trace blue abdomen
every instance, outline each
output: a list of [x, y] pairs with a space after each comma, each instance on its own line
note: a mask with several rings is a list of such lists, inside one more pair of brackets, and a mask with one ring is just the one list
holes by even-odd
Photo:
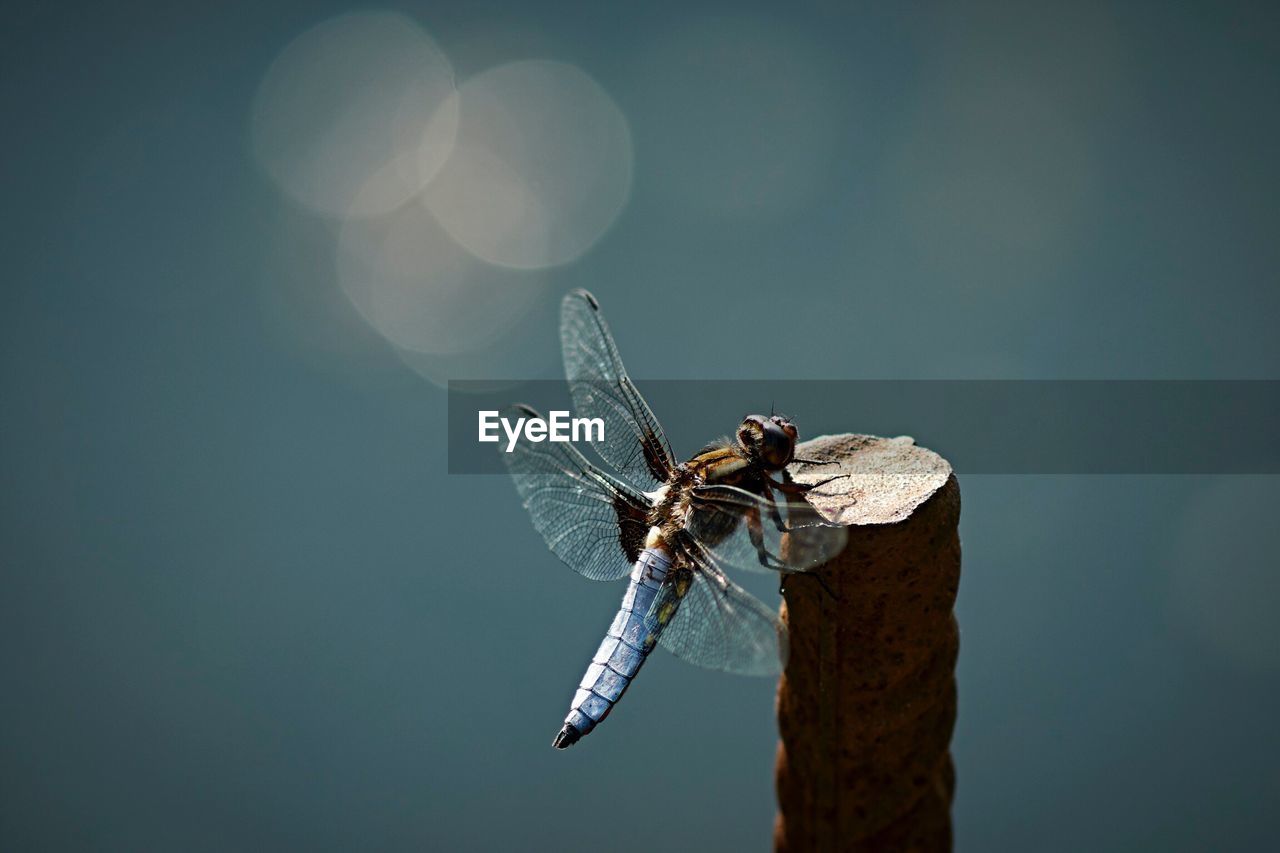
[[581, 681], [563, 725], [553, 744], [557, 748], [566, 748], [591, 731], [609, 712], [638, 672], [665, 624], [651, 616], [651, 607], [671, 567], [670, 558], [663, 548], [651, 548], [643, 550], [634, 564], [627, 591], [612, 624]]

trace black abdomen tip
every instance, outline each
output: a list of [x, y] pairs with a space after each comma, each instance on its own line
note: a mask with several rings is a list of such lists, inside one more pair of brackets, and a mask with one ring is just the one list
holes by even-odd
[[581, 735], [577, 728], [570, 724], [566, 723], [553, 741], [553, 747], [557, 749], [564, 749], [574, 744], [580, 739]]

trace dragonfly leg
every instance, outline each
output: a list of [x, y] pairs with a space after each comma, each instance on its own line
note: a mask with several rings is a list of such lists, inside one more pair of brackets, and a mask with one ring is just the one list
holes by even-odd
[[[785, 494], [795, 496], [802, 496], [811, 491], [834, 480], [850, 476], [847, 474], [835, 475], [811, 484], [797, 483], [785, 469], [782, 472], [782, 483], [768, 481], [772, 486]], [[814, 463], [818, 465], [827, 463]]]
[[773, 503], [772, 514], [778, 531], [784, 533], [806, 528], [810, 528], [826, 526], [820, 518], [811, 522], [799, 523], [789, 520], [783, 524], [777, 508], [777, 503], [773, 499], [772, 489], [776, 489], [784, 494], [795, 496], [802, 496], [809, 491], [819, 486], [845, 475], [839, 475], [810, 485], [798, 483], [791, 479], [789, 474], [784, 470], [782, 483], [775, 482], [766, 477], [764, 483], [764, 490], [766, 495]]
[[779, 485], [764, 477], [763, 487], [764, 497], [768, 500], [770, 517], [776, 529], [780, 532], [784, 533], [788, 531], [788, 527], [783, 520], [776, 501], [773, 494], [771, 486], [777, 486]]
[[[769, 554], [764, 542], [762, 521], [758, 507], [753, 507], [745, 512], [746, 526], [750, 540], [756, 551], [760, 564], [766, 568], [776, 570], [785, 570], [787, 566]], [[779, 517], [776, 522], [780, 531], [785, 532], [786, 528], [782, 524]], [[773, 510], [776, 514], [776, 505]]]
[[837, 475], [809, 484], [795, 482], [783, 483], [774, 483], [773, 486], [786, 494], [802, 496], [811, 491], [838, 479], [844, 478], [850, 476], [846, 474]]
[[779, 590], [778, 591], [780, 596], [784, 596], [786, 592], [786, 585], [791, 576], [797, 574], [805, 574], [815, 578], [825, 593], [832, 598], [833, 601], [839, 601], [838, 597], [830, 587], [820, 572], [806, 572], [802, 573], [785, 571], [780, 574]]

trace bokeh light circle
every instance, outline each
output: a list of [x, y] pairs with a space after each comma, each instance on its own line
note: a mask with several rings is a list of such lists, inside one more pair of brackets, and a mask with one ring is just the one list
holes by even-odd
[[506, 64], [480, 73], [459, 87], [460, 114], [456, 142], [448, 162], [423, 193], [423, 202], [457, 242], [476, 256], [494, 264], [517, 268], [542, 268], [571, 262], [592, 246], [612, 224], [628, 199], [632, 175], [631, 131], [623, 114], [597, 82], [575, 66], [555, 61], [533, 60]]
[[394, 12], [357, 12], [331, 18], [302, 33], [286, 46], [265, 74], [254, 99], [251, 115], [251, 149], [256, 160], [285, 193], [313, 212], [332, 217], [371, 216], [392, 211], [416, 195], [448, 159], [457, 130], [458, 108], [452, 66], [431, 37], [409, 18]]
[[398, 348], [419, 353], [448, 354], [478, 350], [494, 343], [517, 323], [541, 293], [542, 280], [537, 274], [495, 267], [477, 260], [455, 243], [424, 207], [410, 203], [385, 216], [350, 220], [343, 224], [337, 241], [336, 272], [342, 290], [367, 323]]

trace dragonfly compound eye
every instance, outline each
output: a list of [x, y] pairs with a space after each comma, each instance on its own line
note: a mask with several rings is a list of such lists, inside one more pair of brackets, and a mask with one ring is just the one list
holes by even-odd
[[790, 420], [784, 416], [780, 415], [774, 415], [769, 419], [774, 423], [778, 425], [788, 436], [794, 442], [798, 440], [798, 433], [796, 428]]
[[795, 444], [795, 431], [793, 426], [789, 431], [778, 424], [771, 421], [764, 426], [763, 439], [760, 456], [763, 462], [772, 469], [780, 469], [786, 466], [791, 460]]

